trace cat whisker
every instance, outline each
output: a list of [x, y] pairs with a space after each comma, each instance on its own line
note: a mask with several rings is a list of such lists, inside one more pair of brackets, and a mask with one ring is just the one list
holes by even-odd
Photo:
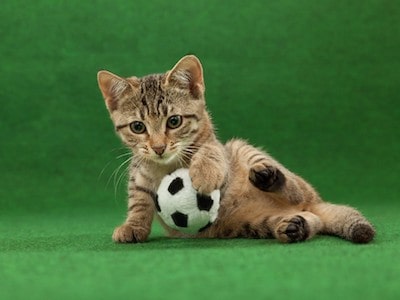
[[119, 148], [115, 148], [109, 151], [109, 153], [114, 153], [118, 151], [127, 150], [127, 147], [117, 147]]
[[132, 157], [131, 157], [123, 163], [122, 162], [121, 167], [125, 164], [126, 166], [122, 172], [121, 173], [116, 182], [116, 184], [114, 180], [114, 193], [115, 199], [117, 194], [118, 188], [122, 178], [124, 178], [127, 174], [129, 170], [129, 163], [132, 159]]
[[193, 155], [197, 152], [197, 149], [193, 150], [189, 148], [183, 148], [182, 152], [183, 152], [188, 155], [192, 156]]
[[182, 168], [183, 167], [187, 167], [191, 160], [192, 156], [192, 154], [187, 152], [183, 149], [179, 152], [178, 156], [179, 162]]
[[189, 145], [188, 145], [183, 148], [186, 150], [194, 153], [198, 151], [200, 148], [199, 146]]
[[131, 161], [132, 157], [130, 157], [124, 161], [114, 170], [109, 179], [107, 183], [107, 185], [109, 184], [112, 177], [114, 177], [114, 186], [117, 181], [117, 177], [122, 167], [127, 164], [127, 163]]
[[126, 152], [128, 153], [124, 153], [118, 156], [117, 155], [117, 159], [131, 155], [133, 154], [130, 152]]
[[187, 153], [187, 152], [183, 150], [184, 151], [180, 151], [179, 156], [178, 155], [181, 164], [182, 166], [182, 167], [188, 164], [188, 161], [189, 163], [193, 155], [191, 154], [193, 153]]
[[99, 181], [102, 176], [107, 167], [111, 164], [112, 161], [111, 160], [107, 163], [106, 164], [103, 168], [99, 174], [98, 179]]
[[135, 160], [135, 161], [132, 162], [138, 166], [144, 162], [146, 163], [152, 160], [150, 159], [145, 155], [149, 153], [148, 152], [145, 152], [141, 155], [134, 156]]
[[179, 164], [181, 168], [185, 167], [185, 161], [183, 157], [179, 156], [178, 157]]
[[[121, 158], [132, 154], [131, 152], [127, 152], [119, 155], [113, 159], [108, 161], [105, 165], [100, 172], [98, 176], [98, 180], [100, 180], [103, 175], [105, 171], [110, 165], [115, 160], [117, 160]], [[119, 147], [121, 148], [117, 148], [110, 151], [110, 153], [122, 150], [128, 150], [124, 147]], [[108, 181], [107, 185], [109, 183], [109, 179]]]

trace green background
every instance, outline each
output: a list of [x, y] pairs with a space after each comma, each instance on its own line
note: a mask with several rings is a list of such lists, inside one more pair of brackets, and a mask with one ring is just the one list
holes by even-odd
[[[349, 1], [334, 0], [226, 1], [121, 1], [41, 1], [4, 0], [0, 6], [0, 168], [0, 299], [125, 299], [277, 299], [281, 298], [356, 299], [398, 299], [400, 271], [398, 250], [400, 245], [398, 179], [400, 154], [399, 131], [400, 109], [400, 5], [398, 1], [359, 0]], [[124, 161], [117, 157], [126, 152], [115, 135], [96, 82], [96, 72], [103, 68], [124, 76], [163, 72], [172, 67], [179, 58], [188, 53], [197, 54], [204, 66], [208, 105], [221, 138], [242, 137], [266, 149], [288, 167], [310, 181], [328, 201], [356, 206], [376, 225], [378, 235], [372, 244], [359, 246], [331, 237], [319, 237], [303, 244], [283, 245], [272, 240], [177, 240], [164, 238], [160, 228], [155, 225], [150, 242], [138, 245], [116, 245], [111, 242], [112, 229], [124, 219], [125, 189], [122, 169], [116, 174], [112, 172]]]

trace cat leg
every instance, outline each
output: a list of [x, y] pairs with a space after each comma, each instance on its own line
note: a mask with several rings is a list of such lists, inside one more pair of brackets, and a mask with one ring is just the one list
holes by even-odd
[[235, 213], [218, 217], [217, 221], [205, 230], [196, 235], [196, 237], [201, 238], [219, 238], [223, 239], [232, 238], [241, 238], [260, 239], [275, 238], [271, 230], [269, 222], [270, 217], [266, 216], [256, 216], [249, 218], [250, 213], [246, 212], [245, 215], [237, 211]]
[[250, 181], [254, 186], [263, 191], [270, 192], [276, 192], [280, 190], [284, 186], [286, 179], [283, 173], [279, 169], [274, 166], [268, 165], [266, 160], [253, 165], [250, 165], [249, 178]]
[[319, 203], [310, 207], [311, 211], [320, 217], [323, 223], [322, 233], [338, 236], [355, 243], [367, 243], [373, 240], [375, 234], [375, 230], [369, 221], [357, 210], [351, 207], [343, 205], [337, 205], [329, 203]]
[[146, 241], [150, 233], [151, 229], [151, 225], [154, 213], [153, 204], [148, 201], [143, 201], [144, 199], [139, 200], [129, 201], [131, 204], [128, 210], [128, 214], [125, 222], [121, 225], [115, 228], [112, 237], [113, 241], [120, 243], [135, 243], [142, 242]]
[[112, 238], [115, 242], [122, 243], [131, 243], [144, 242], [149, 236], [155, 209], [156, 195], [152, 190], [141, 185], [137, 185], [132, 176], [129, 182], [128, 211], [127, 217], [124, 223], [116, 228], [113, 233]]
[[200, 233], [197, 237], [208, 238], [249, 238], [258, 239], [275, 238], [284, 243], [291, 243], [303, 241], [311, 238], [321, 231], [322, 227], [322, 222], [318, 216], [308, 211], [298, 211], [294, 209], [290, 209], [282, 215], [282, 210], [272, 209], [263, 204], [259, 206], [249, 205], [246, 203], [238, 209], [231, 211], [222, 211], [216, 222], [204, 232]]
[[284, 216], [279, 216], [271, 217], [269, 221], [269, 226], [271, 227], [274, 237], [280, 241], [284, 243], [292, 243], [304, 241], [311, 238], [317, 234], [321, 230], [322, 226], [322, 222], [320, 218], [316, 215], [310, 212], [304, 212], [306, 211], [295, 214], [292, 214]]
[[317, 200], [318, 196], [312, 187], [298, 176], [292, 173], [266, 153], [252, 146], [241, 140], [234, 139], [226, 144], [226, 148], [231, 160], [234, 165], [239, 165], [243, 169], [248, 170], [248, 178], [252, 185], [262, 191], [275, 193], [281, 195], [283, 199], [287, 200], [289, 204], [298, 204], [307, 201], [312, 201]]
[[242, 140], [235, 139], [228, 142], [225, 147], [230, 158], [234, 165], [239, 165], [249, 171], [248, 177], [253, 185], [263, 191], [272, 192], [279, 190], [284, 184], [286, 180], [285, 176], [279, 168], [277, 162], [261, 150], [254, 147]]
[[191, 178], [193, 187], [199, 192], [203, 194], [209, 194], [216, 189], [221, 189], [226, 185], [229, 167], [223, 147], [218, 141], [214, 141], [202, 145], [200, 149], [193, 155], [189, 169], [189, 174]]
[[282, 196], [282, 198], [287, 200], [289, 204], [297, 205], [298, 204], [308, 202], [320, 202], [321, 200], [319, 196], [312, 186], [300, 177], [292, 173], [267, 156], [264, 159], [249, 165], [249, 179], [252, 185], [265, 192], [271, 192]]

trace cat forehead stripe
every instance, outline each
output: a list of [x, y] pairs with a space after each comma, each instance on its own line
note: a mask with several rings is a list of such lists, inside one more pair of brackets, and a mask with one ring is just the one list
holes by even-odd
[[168, 110], [165, 99], [165, 92], [162, 87], [163, 75], [149, 75], [141, 79], [140, 99], [143, 106], [140, 110], [140, 114], [144, 120], [145, 115], [160, 116], [162, 115], [166, 117]]

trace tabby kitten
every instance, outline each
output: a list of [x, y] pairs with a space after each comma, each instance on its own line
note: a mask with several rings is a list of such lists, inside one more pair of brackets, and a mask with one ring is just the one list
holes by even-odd
[[[187, 167], [195, 189], [206, 195], [219, 188], [222, 194], [218, 218], [212, 225], [200, 233], [190, 237], [215, 238], [275, 238], [282, 242], [297, 242], [309, 239], [318, 233], [335, 235], [356, 243], [368, 243], [374, 238], [375, 231], [372, 225], [355, 209], [347, 206], [331, 204], [323, 201], [311, 185], [295, 174], [291, 172], [266, 153], [238, 139], [231, 140], [224, 145], [217, 140], [210, 117], [206, 109], [204, 94], [205, 88], [201, 63], [194, 55], [184, 56], [169, 72], [139, 78], [135, 77], [123, 78], [106, 71], [99, 71], [98, 76], [98, 83], [118, 135], [132, 152], [133, 158], [129, 171], [128, 198], [128, 211], [126, 221], [114, 230], [113, 239], [116, 243], [143, 242], [148, 238], [155, 213], [155, 203], [156, 191], [163, 177], [179, 168]], [[178, 237], [188, 236], [168, 227], [159, 219], [170, 236]]]

